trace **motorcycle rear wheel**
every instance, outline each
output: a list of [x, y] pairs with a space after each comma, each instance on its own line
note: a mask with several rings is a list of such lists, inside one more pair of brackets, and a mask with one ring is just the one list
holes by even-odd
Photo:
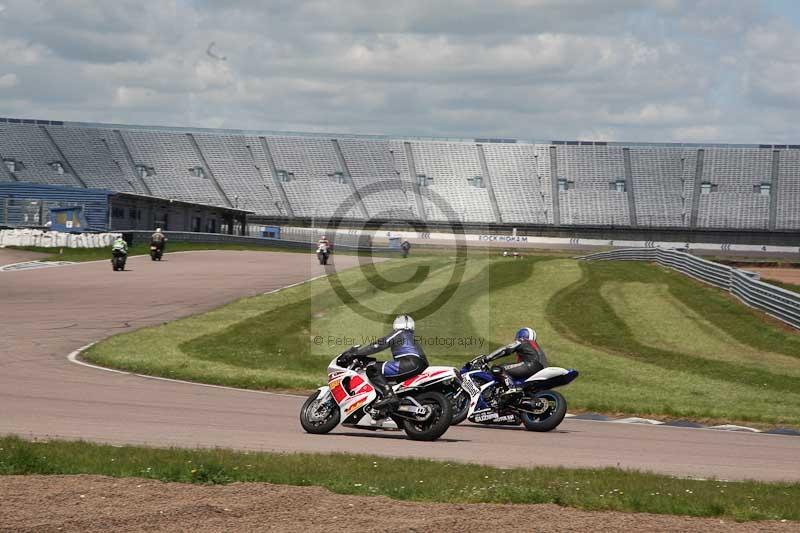
[[446, 432], [451, 423], [452, 417], [452, 409], [450, 401], [445, 395], [439, 392], [431, 391], [415, 396], [416, 401], [423, 406], [430, 407], [432, 412], [429, 418], [423, 421], [416, 421], [403, 419], [403, 427], [407, 435], [411, 440], [426, 441], [432, 441], [437, 439]]
[[300, 421], [304, 430], [313, 434], [325, 434], [329, 432], [339, 424], [340, 418], [340, 413], [339, 408], [332, 397], [328, 396], [325, 400], [318, 399], [319, 393], [315, 392], [305, 401], [301, 409], [300, 416]]
[[547, 410], [540, 415], [536, 415], [525, 412], [520, 412], [520, 416], [527, 431], [546, 432], [555, 429], [563, 420], [567, 411], [567, 403], [565, 398], [558, 392], [551, 390], [535, 392], [530, 398], [539, 398], [548, 402], [549, 406]]

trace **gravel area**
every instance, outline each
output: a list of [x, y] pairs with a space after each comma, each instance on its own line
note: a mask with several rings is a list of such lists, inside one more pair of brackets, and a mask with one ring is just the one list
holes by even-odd
[[0, 531], [195, 531], [301, 531], [305, 533], [339, 531], [380, 532], [435, 532], [532, 531], [713, 531], [717, 532], [800, 531], [800, 523], [771, 521], [740, 523], [727, 520], [662, 515], [585, 511], [551, 505], [440, 504], [397, 501], [386, 498], [337, 495], [320, 487], [299, 487], [254, 483], [238, 483], [217, 486], [170, 483], [133, 478], [115, 478], [99, 476], [5, 476], [0, 483]]

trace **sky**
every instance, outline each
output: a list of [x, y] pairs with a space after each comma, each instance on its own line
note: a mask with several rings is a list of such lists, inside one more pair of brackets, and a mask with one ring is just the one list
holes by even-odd
[[74, 121], [242, 129], [456, 137], [675, 142], [800, 143], [800, 2], [793, 0], [437, 0], [115, 0], [0, 0], [0, 116]]

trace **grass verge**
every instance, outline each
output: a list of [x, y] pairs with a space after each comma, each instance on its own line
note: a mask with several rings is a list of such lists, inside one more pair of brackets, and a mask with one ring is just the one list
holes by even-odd
[[137, 477], [172, 482], [223, 484], [235, 482], [266, 482], [286, 485], [321, 486], [339, 494], [382, 495], [401, 500], [459, 503], [551, 503], [584, 509], [731, 518], [739, 521], [762, 520], [800, 520], [800, 483], [732, 482], [678, 479], [668, 476], [615, 469], [567, 469], [563, 468], [501, 469], [484, 466], [347, 454], [287, 454], [240, 452], [219, 449], [209, 450], [162, 449], [126, 446], [119, 447], [76, 441], [29, 442], [16, 437], [0, 437], [0, 475], [44, 474], [49, 475], [93, 474], [120, 477]]
[[[260, 245], [224, 243], [208, 243], [170, 242], [167, 246], [165, 256], [172, 252], [187, 251], [216, 250], [282, 252], [305, 253], [313, 253], [312, 249], [302, 249], [276, 242]], [[49, 254], [40, 261], [60, 261], [81, 262], [110, 259], [110, 247], [90, 248], [55, 248], [33, 247], [10, 247], [9, 249], [21, 250]], [[149, 255], [149, 244], [142, 243], [129, 247], [129, 255]], [[339, 255], [355, 255], [357, 252], [341, 249], [335, 252]], [[373, 255], [377, 257], [397, 255], [384, 252], [378, 252]]]
[[[581, 377], [563, 390], [572, 411], [590, 411], [665, 419], [687, 418], [705, 423], [737, 423], [759, 427], [800, 426], [800, 338], [713, 289], [652, 265], [631, 263], [586, 263], [550, 256], [505, 259], [478, 254], [466, 260], [464, 276], [449, 300], [437, 311], [417, 320], [417, 335], [431, 363], [459, 366], [468, 359], [509, 341], [519, 326], [535, 327], [551, 365], [580, 369]], [[112, 338], [89, 349], [84, 357], [98, 364], [140, 373], [256, 389], [308, 390], [323, 384], [327, 361], [350, 344], [367, 344], [370, 338], [385, 334], [389, 327], [383, 318], [362, 316], [333, 293], [328, 280], [322, 279], [270, 295], [244, 299], [206, 314]], [[427, 306], [449, 284], [452, 258], [444, 254], [383, 263], [365, 274], [355, 269], [336, 274], [356, 302], [389, 314]], [[416, 283], [420, 267], [428, 271], [425, 283]]]

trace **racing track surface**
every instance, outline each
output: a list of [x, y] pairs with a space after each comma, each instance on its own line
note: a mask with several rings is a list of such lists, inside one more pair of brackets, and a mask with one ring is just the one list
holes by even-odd
[[[452, 428], [436, 443], [411, 442], [397, 432], [374, 433], [340, 428], [325, 437], [304, 434], [297, 419], [302, 398], [163, 381], [84, 367], [68, 362], [65, 355], [90, 342], [118, 333], [205, 311], [242, 296], [260, 293], [323, 274], [312, 254], [257, 252], [195, 252], [166, 255], [164, 263], [151, 263], [147, 257], [134, 257], [128, 261], [129, 272], [113, 273], [107, 261], [45, 269], [0, 273], [0, 433], [163, 446], [214, 446], [256, 450], [322, 452], [340, 451], [485, 463], [503, 467], [547, 465], [578, 467], [614, 466], [654, 471], [681, 476], [800, 481], [800, 437], [566, 420], [557, 431], [540, 435], [521, 430], [464, 425]], [[340, 268], [355, 263], [355, 258], [342, 256], [335, 258]]]

